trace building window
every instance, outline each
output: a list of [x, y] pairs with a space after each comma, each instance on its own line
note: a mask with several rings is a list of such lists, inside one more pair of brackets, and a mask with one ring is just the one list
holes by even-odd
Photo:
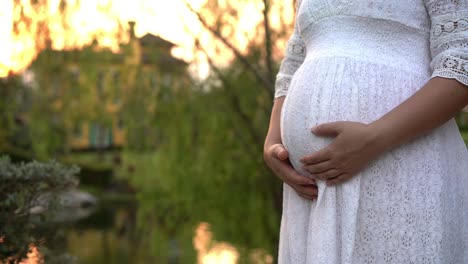
[[78, 123], [74, 125], [73, 132], [73, 136], [76, 138], [81, 138], [82, 136], [82, 128], [81, 124]]
[[114, 88], [113, 97], [113, 103], [116, 104], [120, 104], [121, 102], [120, 93], [122, 84], [121, 75], [119, 71], [115, 71], [113, 74], [113, 84]]
[[100, 124], [94, 123], [90, 126], [90, 130], [89, 137], [90, 147], [95, 148], [101, 148], [99, 149], [110, 147], [113, 143], [113, 139], [112, 130], [108, 127]]

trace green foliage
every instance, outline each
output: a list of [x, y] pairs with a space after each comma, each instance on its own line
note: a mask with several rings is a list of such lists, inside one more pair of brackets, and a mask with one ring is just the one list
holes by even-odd
[[456, 120], [458, 125], [461, 130], [468, 130], [468, 112], [461, 111], [456, 117]]
[[39, 88], [34, 91], [31, 109], [28, 113], [29, 117], [28, 125], [30, 138], [39, 140], [32, 140], [32, 147], [35, 155], [42, 159], [53, 157], [68, 152], [68, 144], [73, 134], [73, 128], [82, 125], [84, 121], [107, 126], [111, 121], [106, 108], [114, 92], [113, 89], [114, 83], [106, 81], [104, 73], [111, 73], [118, 69], [110, 70], [111, 65], [107, 57], [107, 52], [93, 52], [93, 46], [88, 46], [82, 50], [58, 51], [47, 49], [43, 50], [31, 66], [31, 70], [35, 72], [35, 80]]
[[[159, 100], [154, 117], [148, 116], [158, 128], [158, 134], [145, 136], [158, 139], [157, 148], [150, 151], [136, 151], [129, 145], [123, 158], [124, 167], [134, 167], [134, 172], [129, 177], [133, 184], [139, 191], [139, 211], [140, 227], [146, 230], [153, 230], [153, 240], [151, 246], [160, 255], [157, 259], [167, 259], [167, 245], [160, 242], [175, 239], [180, 242], [183, 249], [183, 263], [193, 262], [195, 254], [192, 243], [195, 228], [201, 221], [210, 223], [216, 240], [235, 244], [240, 249], [264, 249], [273, 254], [276, 250], [277, 238], [279, 226], [279, 211], [275, 203], [280, 186], [263, 164], [262, 155], [263, 136], [266, 132], [268, 122], [270, 101], [267, 93], [259, 91], [253, 78], [246, 72], [232, 65], [232, 70], [226, 69], [224, 73], [232, 87], [219, 85], [219, 81], [213, 78], [206, 81], [203, 88], [193, 86], [171, 91], [170, 100]], [[137, 129], [132, 126], [126, 129]]]
[[461, 134], [468, 148], [468, 113], [466, 112], [461, 112], [456, 118], [457, 123], [460, 129]]
[[468, 130], [461, 130], [461, 134], [465, 142], [465, 143], [467, 146], [468, 148]]
[[0, 259], [1, 263], [10, 264], [25, 263], [23, 262], [33, 247], [37, 247], [45, 262], [40, 262], [38, 263], [57, 264], [72, 264], [77, 262], [76, 258], [60, 250], [66, 242], [63, 231], [63, 227], [58, 225], [48, 225], [38, 226], [24, 219], [18, 219], [13, 223], [8, 223], [1, 227], [0, 240]]
[[154, 111], [150, 111], [150, 108], [154, 108], [155, 103], [167, 88], [160, 84], [157, 88], [153, 86], [149, 80], [151, 77], [156, 78], [156, 73], [151, 71], [144, 71], [140, 66], [136, 71], [135, 81], [131, 89], [131, 93], [127, 94], [122, 107], [122, 114], [126, 127], [131, 129], [126, 129], [126, 137], [127, 147], [135, 151], [148, 151], [146, 150], [154, 149], [157, 143], [158, 123], [155, 122], [155, 118]]
[[20, 122], [24, 122], [22, 114], [27, 111], [30, 103], [30, 95], [29, 90], [22, 81], [20, 76], [10, 76], [6, 78], [0, 78], [0, 113], [2, 113], [0, 117], [0, 149], [8, 146], [5, 145], [12, 145], [17, 147], [26, 148], [30, 145], [28, 138], [24, 134]]

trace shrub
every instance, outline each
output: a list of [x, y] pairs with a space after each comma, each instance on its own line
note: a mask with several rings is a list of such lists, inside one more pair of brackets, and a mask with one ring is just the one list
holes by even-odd
[[[35, 161], [27, 163], [20, 163], [16, 164], [12, 163], [10, 157], [0, 157], [0, 263], [17, 263], [22, 259], [26, 257], [31, 245], [42, 246], [41, 242], [49, 239], [55, 235], [53, 231], [55, 227], [47, 227], [47, 225], [38, 225], [38, 222], [30, 221], [30, 209], [36, 206], [37, 199], [40, 195], [45, 193], [49, 194], [53, 197], [60, 192], [78, 186], [78, 181], [75, 175], [79, 172], [79, 168], [75, 166], [66, 166], [54, 161], [43, 163]], [[49, 203], [40, 205], [50, 209], [58, 209], [57, 199], [50, 199]], [[47, 220], [47, 214], [42, 214], [38, 220], [44, 222]]]

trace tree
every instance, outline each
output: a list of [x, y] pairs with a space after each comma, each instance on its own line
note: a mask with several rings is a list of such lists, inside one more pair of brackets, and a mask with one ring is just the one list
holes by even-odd
[[[263, 164], [262, 157], [263, 138], [266, 132], [273, 95], [274, 75], [277, 69], [282, 48], [289, 30], [284, 29], [292, 23], [285, 17], [286, 10], [291, 10], [291, 3], [262, 1], [209, 0], [201, 10], [196, 12], [199, 19], [217, 44], [213, 50], [208, 50], [204, 45], [205, 38], [194, 35], [198, 47], [197, 52], [212, 59], [214, 53], [229, 51], [226, 55], [232, 59], [225, 65], [208, 58], [213, 73], [205, 80], [173, 89], [158, 89], [153, 93], [146, 82], [138, 83], [138, 89], [128, 97], [128, 120], [135, 120], [126, 124], [126, 130], [138, 130], [142, 127], [156, 127], [156, 133], [143, 133], [148, 139], [157, 138], [157, 144], [143, 143], [143, 148], [138, 145], [138, 141], [133, 141], [124, 149], [124, 164], [135, 169], [130, 176], [132, 182], [139, 190], [139, 218], [144, 228], [154, 221], [158, 226], [154, 240], [158, 241], [163, 237], [176, 239], [185, 249], [191, 248], [192, 227], [202, 221], [211, 222], [216, 238], [232, 242], [242, 248], [263, 248], [271, 252], [276, 252], [280, 210], [281, 186]], [[251, 4], [261, 18], [252, 27], [260, 27], [254, 34], [238, 32], [237, 26], [245, 14], [238, 10]], [[154, 111], [146, 115], [143, 106], [155, 102]], [[187, 263], [194, 253], [186, 250]], [[247, 34], [245, 42], [237, 41], [243, 34]], [[162, 250], [154, 252], [168, 252]]]
[[[160, 124], [161, 144], [153, 154], [143, 155], [133, 152], [127, 152], [125, 160], [137, 167], [138, 177], [133, 178], [133, 183], [140, 188], [142, 198], [140, 212], [142, 219], [152, 219], [159, 223], [158, 236], [177, 237], [179, 241], [187, 241], [192, 234], [183, 227], [195, 225], [202, 221], [211, 223], [216, 239], [233, 242], [240, 248], [252, 249], [263, 248], [272, 253], [276, 252], [281, 206], [281, 185], [263, 164], [262, 155], [263, 139], [267, 129], [272, 100], [274, 73], [278, 67], [278, 55], [274, 52], [277, 48], [270, 46], [286, 35], [281, 30], [270, 28], [269, 22], [259, 21], [259, 25], [267, 26], [266, 34], [271, 34], [270, 39], [261, 37], [263, 33], [257, 32], [257, 38], [252, 39], [246, 48], [234, 45], [232, 36], [235, 32], [236, 22], [243, 17], [235, 8], [235, 3], [253, 3], [234, 1], [209, 1], [201, 11], [195, 11], [200, 21], [218, 42], [218, 46], [231, 51], [234, 59], [227, 65], [221, 66], [212, 59], [212, 51], [206, 49], [201, 37], [195, 36], [197, 51], [205, 54], [213, 73], [204, 81], [177, 91], [172, 91], [171, 101], [159, 101], [154, 121]], [[259, 10], [265, 17], [270, 15], [268, 10]]]
[[[200, 11], [193, 10], [200, 22], [224, 50], [228, 50], [233, 54], [234, 60], [229, 70], [225, 71], [211, 59], [211, 54], [202, 44], [200, 37], [195, 36], [196, 46], [200, 52], [205, 54], [215, 77], [221, 81], [225, 96], [229, 98], [228, 102], [238, 123], [244, 124], [245, 132], [239, 134], [240, 138], [246, 133], [249, 137], [240, 140], [245, 142], [246, 148], [256, 147], [245, 151], [255, 156], [261, 156], [262, 147], [268, 121], [268, 117], [271, 110], [271, 103], [273, 96], [275, 75], [278, 69], [279, 62], [287, 39], [292, 29], [292, 20], [290, 14], [294, 9], [295, 1], [286, 2], [282, 1], [259, 0], [255, 1], [230, 1], [208, 0]], [[247, 48], [243, 51], [239, 44], [235, 44], [236, 27], [243, 18], [243, 14], [237, 10], [242, 10], [242, 5], [248, 5], [254, 3], [257, 7], [257, 12], [261, 12], [262, 19], [258, 20], [258, 24], [251, 26], [259, 29], [249, 40]], [[239, 89], [238, 78], [232, 79], [228, 76], [240, 71], [244, 73], [242, 79], [253, 77], [257, 81], [246, 92], [257, 99], [247, 108], [241, 106], [241, 102], [246, 101], [243, 95], [246, 91]], [[281, 189], [273, 185], [275, 206], [279, 215], [281, 208]], [[257, 119], [250, 117], [260, 115], [264, 118], [259, 129]], [[270, 172], [265, 171], [265, 179], [274, 177]], [[271, 23], [272, 17], [279, 21], [274, 28]], [[190, 4], [185, 3], [190, 9]], [[252, 108], [256, 114], [252, 113]]]
[[81, 5], [81, 0], [72, 1], [68, 0], [51, 1], [53, 0], [13, 0], [13, 36], [15, 40], [22, 43], [23, 51], [20, 55], [14, 55], [23, 57], [13, 59], [24, 62], [26, 64], [32, 61], [36, 55], [49, 46], [54, 49], [71, 49], [83, 46], [89, 44], [94, 40], [100, 40], [106, 37], [110, 37], [116, 40], [115, 43], [119, 43], [127, 37], [125, 30], [125, 25], [114, 15], [109, 10], [111, 6], [109, 2], [102, 4], [96, 3], [100, 16], [105, 18], [115, 25], [115, 30], [110, 32], [98, 30], [90, 31], [85, 38], [75, 33], [79, 25], [72, 23], [80, 9]]
[[[76, 26], [73, 22], [81, 7], [81, 1], [62, 0], [58, 1], [44, 0], [31, 0], [25, 1], [13, 0], [13, 36], [15, 40], [23, 44], [22, 58], [12, 58], [27, 63], [35, 60], [32, 66], [35, 89], [29, 89], [30, 99], [30, 108], [27, 114], [28, 130], [34, 152], [38, 157], [45, 158], [52, 154], [61, 153], [66, 150], [66, 145], [68, 140], [66, 130], [70, 130], [84, 119], [97, 119], [101, 123], [110, 122], [103, 116], [104, 106], [92, 98], [100, 73], [96, 68], [95, 62], [100, 59], [108, 63], [112, 56], [112, 52], [103, 50], [100, 54], [95, 51], [100, 48], [99, 40], [105, 37], [112, 37], [116, 43], [120, 43], [128, 37], [121, 21], [110, 12], [110, 3], [96, 4], [100, 15], [114, 23], [116, 30], [107, 32], [96, 30], [88, 33], [86, 37], [76, 34]], [[84, 67], [75, 67], [81, 63]], [[56, 50], [66, 50], [60, 53]], [[82, 52], [77, 50], [85, 48]], [[12, 93], [20, 93], [19, 90]], [[95, 57], [96, 53], [101, 55]], [[39, 58], [35, 58], [39, 53]]]
[[30, 90], [21, 77], [11, 74], [5, 78], [0, 78], [0, 111], [2, 114], [0, 117], [0, 150], [4, 150], [14, 148], [21, 148], [26, 149], [30, 148], [30, 142], [25, 133], [27, 132], [24, 126], [25, 118], [24, 114], [29, 110], [31, 95]]

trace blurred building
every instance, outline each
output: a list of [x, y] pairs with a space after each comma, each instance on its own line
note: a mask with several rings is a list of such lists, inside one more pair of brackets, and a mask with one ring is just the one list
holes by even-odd
[[[135, 36], [134, 29], [136, 23], [130, 22], [129, 41], [120, 45], [120, 51], [116, 53], [99, 47], [96, 42], [80, 49], [68, 50], [54, 50], [49, 47], [43, 50], [32, 64], [31, 69], [35, 76], [41, 98], [36, 98], [47, 104], [39, 107], [38, 111], [42, 113], [49, 112], [48, 118], [63, 128], [64, 141], [68, 150], [88, 150], [121, 147], [125, 145], [129, 136], [127, 124], [152, 114], [155, 110], [160, 99], [168, 92], [188, 83], [187, 63], [172, 56], [171, 51], [175, 44], [151, 34], [147, 34], [139, 38]], [[141, 129], [147, 129], [142, 125]]]

